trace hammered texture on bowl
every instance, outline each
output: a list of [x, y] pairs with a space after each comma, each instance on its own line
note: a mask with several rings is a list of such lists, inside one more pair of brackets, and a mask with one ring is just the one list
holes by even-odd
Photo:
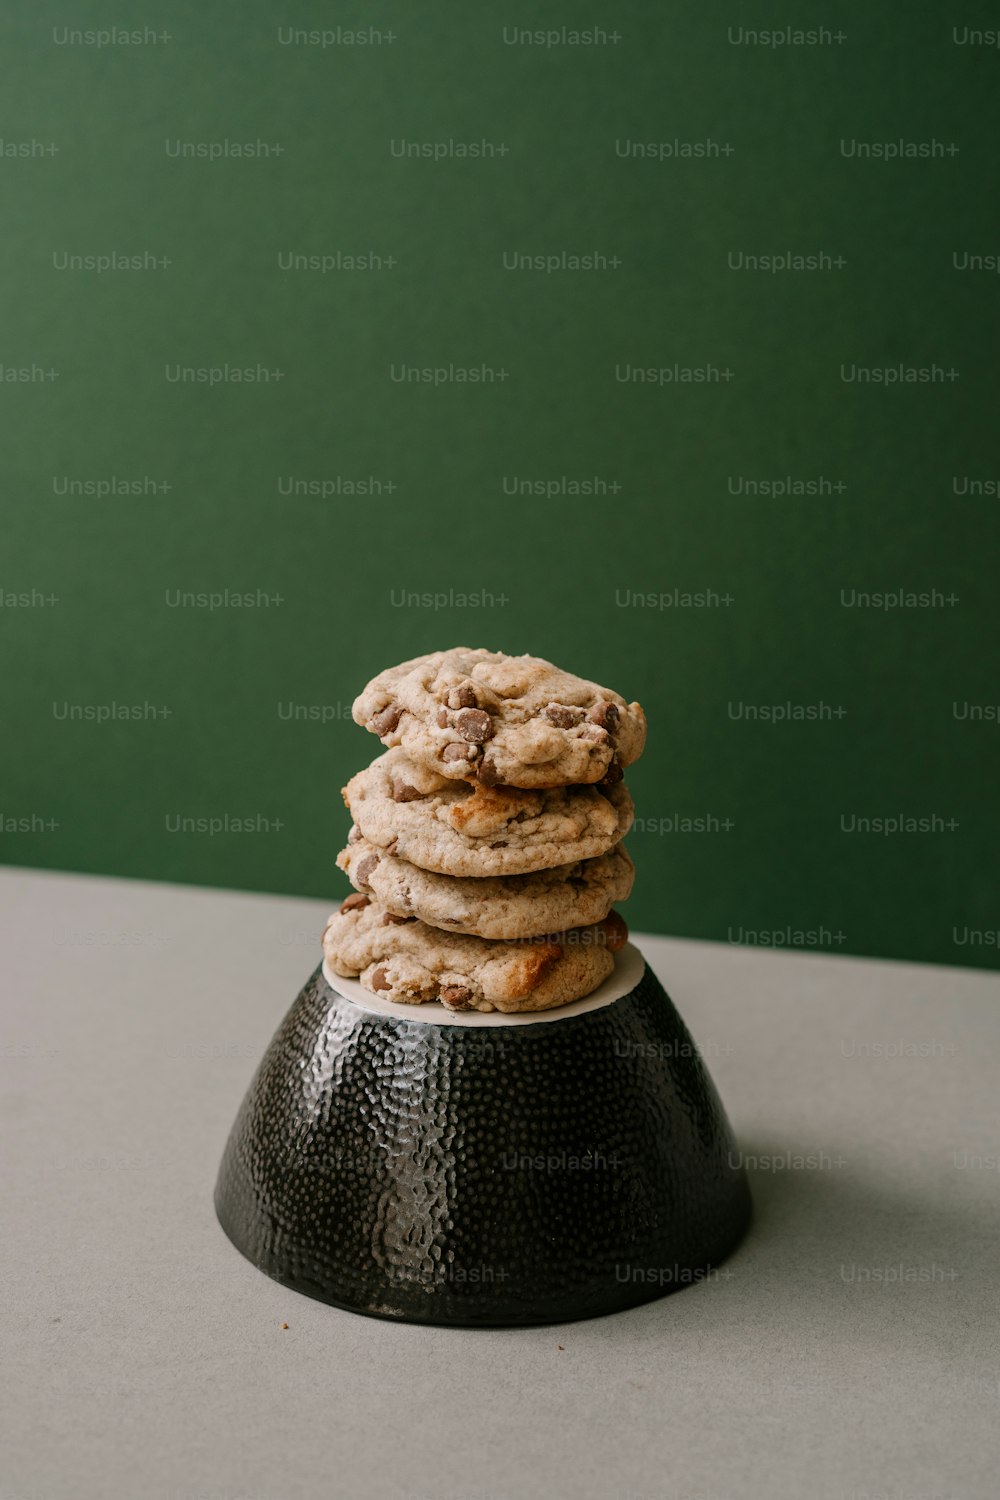
[[270, 1045], [236, 1119], [220, 1168], [215, 1203], [223, 1229], [241, 1252], [266, 1274], [307, 1295], [369, 1315], [428, 1323], [506, 1325], [561, 1321], [615, 1311], [705, 1278], [741, 1238], [750, 1217], [749, 1191], [721, 1103], [683, 1022], [648, 966], [635, 990], [611, 1005], [560, 1021], [476, 1029], [378, 1016], [336, 993], [318, 970], [307, 983]]

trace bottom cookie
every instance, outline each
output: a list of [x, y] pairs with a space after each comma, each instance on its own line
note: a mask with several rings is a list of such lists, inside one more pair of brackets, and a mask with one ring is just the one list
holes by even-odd
[[415, 1004], [437, 1001], [454, 1010], [521, 1012], [549, 1009], [585, 997], [598, 987], [614, 968], [613, 954], [627, 941], [627, 925], [614, 911], [603, 922], [540, 938], [504, 942], [442, 931], [414, 918], [400, 918], [362, 894], [351, 895], [330, 918], [323, 939], [324, 956], [335, 974], [359, 978], [365, 988], [392, 1001]]

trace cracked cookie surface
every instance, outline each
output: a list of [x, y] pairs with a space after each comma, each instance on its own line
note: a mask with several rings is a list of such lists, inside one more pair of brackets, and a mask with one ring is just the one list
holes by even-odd
[[397, 854], [375, 846], [354, 828], [348, 845], [338, 856], [337, 863], [359, 891], [371, 895], [385, 910], [402, 917], [414, 916], [435, 927], [490, 939], [513, 939], [537, 936], [592, 924], [606, 917], [614, 904], [627, 898], [633, 885], [634, 867], [628, 853], [620, 846], [594, 858], [522, 875], [472, 878], [446, 875], [424, 870]]
[[599, 856], [615, 846], [630, 828], [634, 812], [632, 801], [622, 781], [609, 786], [582, 785], [541, 789], [491, 787], [450, 779], [411, 759], [399, 746], [386, 752], [349, 781], [342, 794], [360, 834], [379, 849], [387, 848], [423, 870], [465, 878], [524, 874]]
[[438, 1001], [453, 1010], [524, 1012], [554, 1008], [590, 994], [614, 969], [614, 954], [628, 938], [625, 923], [616, 913], [599, 923], [540, 939], [497, 941], [438, 930], [414, 918], [399, 918], [363, 894], [353, 894], [330, 918], [323, 937], [324, 956], [333, 972], [356, 978], [372, 993], [400, 1003], [417, 1004]]
[[541, 788], [619, 780], [622, 768], [638, 759], [644, 747], [647, 721], [639, 704], [533, 656], [511, 656], [478, 648], [457, 647], [416, 658], [377, 674], [353, 704], [353, 719], [379, 737], [385, 746], [401, 746], [411, 758], [451, 779], [476, 781], [484, 785]]

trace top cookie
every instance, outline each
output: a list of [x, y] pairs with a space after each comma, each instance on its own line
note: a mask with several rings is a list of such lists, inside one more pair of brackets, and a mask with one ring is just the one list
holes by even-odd
[[546, 788], [620, 780], [621, 768], [637, 760], [645, 746], [646, 722], [640, 705], [594, 683], [564, 672], [545, 660], [528, 655], [513, 657], [483, 649], [457, 647], [412, 659], [376, 675], [353, 704], [353, 719], [377, 735], [385, 746], [402, 746], [409, 757], [448, 778], [524, 788]]

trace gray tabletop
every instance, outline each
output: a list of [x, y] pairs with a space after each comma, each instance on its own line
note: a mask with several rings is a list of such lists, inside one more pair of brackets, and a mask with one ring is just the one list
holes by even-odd
[[0, 1500], [288, 1500], [316, 1496], [362, 1500], [740, 1500], [991, 1497], [998, 1493], [998, 1268], [1000, 978], [989, 973], [746, 949], [658, 938], [637, 939], [683, 1013], [716, 1079], [751, 1170], [757, 1218], [749, 1237], [717, 1277], [625, 1314], [557, 1327], [511, 1331], [449, 1330], [377, 1322], [306, 1300], [257, 1273], [228, 1243], [213, 1217], [212, 1188], [222, 1145], [256, 1062], [316, 958], [324, 903], [63, 875], [0, 871], [5, 987], [3, 1019], [4, 1426]]

